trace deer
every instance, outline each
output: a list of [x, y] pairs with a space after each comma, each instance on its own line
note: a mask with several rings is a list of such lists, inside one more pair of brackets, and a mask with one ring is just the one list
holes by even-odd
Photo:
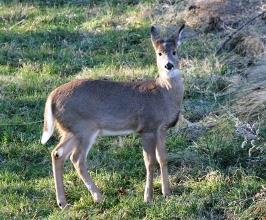
[[179, 68], [179, 58], [177, 54], [177, 48], [180, 44], [181, 35], [186, 25], [182, 25], [174, 34], [167, 38], [161, 38], [159, 28], [153, 25], [150, 30], [152, 44], [155, 51], [158, 70], [158, 77], [152, 80], [144, 80], [125, 82], [120, 82], [109, 80], [96, 80], [84, 79], [74, 80], [58, 87], [51, 92], [48, 97], [45, 104], [43, 133], [41, 139], [41, 143], [45, 144], [53, 134], [55, 127], [60, 134], [60, 141], [51, 153], [53, 174], [55, 186], [57, 204], [62, 210], [69, 205], [66, 200], [65, 192], [63, 182], [64, 163], [69, 157], [78, 175], [85, 185], [92, 196], [94, 202], [99, 203], [103, 201], [103, 197], [100, 191], [88, 173], [86, 162], [88, 153], [98, 136], [116, 136], [127, 135], [133, 133], [138, 133], [142, 141], [144, 162], [146, 170], [146, 180], [144, 192], [144, 202], [151, 203], [153, 196], [153, 189], [154, 167], [156, 159], [159, 164], [162, 193], [164, 197], [170, 196], [170, 189], [167, 162], [167, 153], [165, 144], [166, 140], [167, 130], [172, 127], [177, 123], [181, 110], [184, 90], [183, 81]]

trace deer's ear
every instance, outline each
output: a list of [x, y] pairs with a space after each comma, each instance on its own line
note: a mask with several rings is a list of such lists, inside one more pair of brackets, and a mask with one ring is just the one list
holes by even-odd
[[151, 26], [151, 40], [154, 47], [156, 48], [158, 43], [160, 40], [160, 35], [158, 30], [155, 26]]
[[177, 33], [171, 37], [174, 39], [174, 40], [177, 46], [179, 46], [181, 43], [181, 37], [185, 27], [185, 24], [183, 24], [179, 29]]

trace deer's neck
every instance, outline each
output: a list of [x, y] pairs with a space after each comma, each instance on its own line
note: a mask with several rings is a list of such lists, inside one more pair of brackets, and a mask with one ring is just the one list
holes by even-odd
[[180, 71], [178, 70], [174, 70], [176, 71], [172, 71], [167, 74], [159, 74], [161, 75], [157, 78], [157, 82], [160, 87], [161, 87], [161, 91], [164, 97], [165, 105], [164, 110], [167, 123], [170, 127], [176, 123], [177, 122], [179, 113], [180, 113], [184, 90], [183, 84], [183, 80], [182, 80]]
[[157, 82], [160, 87], [168, 89], [166, 90], [175, 89], [178, 83], [181, 79], [181, 75], [180, 71], [176, 69], [177, 70], [175, 70], [168, 72], [164, 72], [160, 73], [158, 79], [157, 77]]

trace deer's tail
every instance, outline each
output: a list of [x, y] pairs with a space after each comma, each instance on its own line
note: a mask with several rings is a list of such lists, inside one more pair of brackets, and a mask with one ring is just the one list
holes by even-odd
[[49, 140], [52, 135], [54, 131], [55, 123], [55, 118], [52, 111], [52, 93], [47, 99], [45, 106], [44, 117], [44, 121], [43, 132], [41, 140], [41, 143], [44, 144]]

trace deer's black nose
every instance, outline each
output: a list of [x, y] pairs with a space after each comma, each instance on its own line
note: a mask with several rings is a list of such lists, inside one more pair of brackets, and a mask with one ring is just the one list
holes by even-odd
[[174, 65], [168, 62], [165, 66], [165, 67], [167, 70], [171, 70], [174, 66]]

